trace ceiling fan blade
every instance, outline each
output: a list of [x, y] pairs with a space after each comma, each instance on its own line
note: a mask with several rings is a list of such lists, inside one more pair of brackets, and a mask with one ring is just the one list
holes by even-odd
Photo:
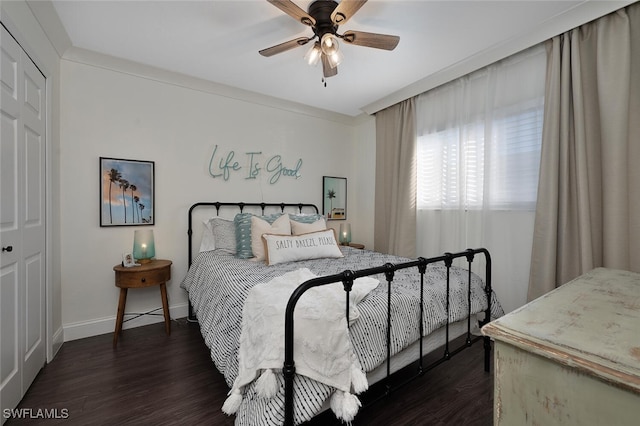
[[323, 75], [326, 79], [327, 78], [337, 75], [338, 72], [337, 67], [333, 68], [331, 67], [328, 59], [326, 55], [322, 53], [321, 57], [323, 69]]
[[267, 1], [298, 21], [305, 25], [314, 26], [316, 22], [314, 18], [310, 16], [307, 12], [302, 9], [290, 0], [267, 0]]
[[346, 31], [341, 38], [347, 43], [362, 46], [388, 50], [393, 50], [398, 45], [400, 38], [399, 36], [372, 33], [357, 31]]
[[332, 22], [336, 25], [341, 25], [345, 23], [365, 4], [367, 0], [342, 0], [334, 10], [331, 15]]
[[262, 56], [269, 57], [286, 51], [306, 44], [312, 39], [305, 37], [301, 37], [264, 49], [260, 50], [259, 52]]

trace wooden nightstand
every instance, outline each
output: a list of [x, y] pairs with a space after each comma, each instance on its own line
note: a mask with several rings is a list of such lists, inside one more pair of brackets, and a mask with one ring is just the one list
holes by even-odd
[[171, 279], [171, 268], [172, 262], [168, 260], [155, 259], [148, 263], [132, 267], [125, 267], [119, 264], [114, 266], [115, 276], [115, 285], [120, 288], [120, 292], [114, 336], [112, 345], [116, 346], [118, 337], [121, 331], [124, 317], [127, 293], [129, 288], [141, 288], [159, 285], [160, 289], [165, 323], [165, 330], [168, 335], [170, 334], [170, 319], [167, 296], [166, 286], [166, 282]]
[[358, 249], [364, 249], [365, 247], [365, 245], [357, 243], [349, 243], [348, 246]]

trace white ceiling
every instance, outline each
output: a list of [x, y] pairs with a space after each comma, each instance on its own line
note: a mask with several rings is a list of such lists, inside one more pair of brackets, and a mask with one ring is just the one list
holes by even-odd
[[[230, 86], [351, 116], [387, 106], [433, 85], [434, 77], [458, 74], [527, 47], [624, 5], [630, 1], [563, 0], [549, 1], [433, 1], [370, 0], [338, 31], [355, 30], [400, 35], [400, 43], [393, 52], [351, 45], [340, 44], [345, 57], [337, 76], [329, 78], [325, 87], [322, 83], [322, 65], [312, 68], [302, 59], [309, 45], [267, 58], [258, 54], [258, 50], [296, 38], [313, 35], [311, 30], [264, 0], [204, 1], [103, 1], [51, 0], [73, 46], [149, 65]], [[307, 10], [310, 0], [293, 0], [297, 5]]]

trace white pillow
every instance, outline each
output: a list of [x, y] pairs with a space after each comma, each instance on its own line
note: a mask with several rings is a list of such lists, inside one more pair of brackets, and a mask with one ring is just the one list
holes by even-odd
[[251, 216], [251, 248], [254, 256], [254, 260], [265, 260], [265, 249], [261, 238], [263, 234], [274, 234], [291, 235], [291, 227], [289, 219], [287, 215], [282, 215], [271, 224], [268, 222], [256, 216]]
[[310, 223], [306, 223], [300, 222], [293, 220], [291, 220], [291, 235], [299, 235], [306, 234], [312, 232], [321, 231], [327, 229], [325, 219], [321, 218], [314, 222]]
[[199, 252], [203, 252], [213, 250], [215, 249], [215, 239], [213, 234], [213, 230], [209, 219], [202, 222], [204, 225]]
[[236, 254], [236, 249], [235, 226], [233, 221], [216, 217], [214, 217], [207, 220], [203, 221], [204, 225], [200, 248], [200, 252], [208, 251], [216, 249], [232, 254]]
[[332, 228], [326, 230], [300, 235], [282, 235], [266, 234], [262, 235], [266, 260], [267, 265], [272, 265], [285, 262], [322, 258], [333, 258], [344, 257], [336, 241], [335, 232]]

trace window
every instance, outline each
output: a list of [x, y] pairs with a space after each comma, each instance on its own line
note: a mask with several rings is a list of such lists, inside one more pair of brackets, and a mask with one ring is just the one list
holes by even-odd
[[[531, 86], [518, 72], [527, 61], [522, 60], [505, 71], [488, 69], [466, 78], [459, 79], [448, 87], [425, 94], [421, 99], [420, 120], [417, 150], [417, 195], [418, 209], [446, 210], [450, 209], [535, 210], [542, 135], [544, 84], [537, 84], [537, 90], [533, 91]], [[522, 87], [522, 91], [518, 93], [518, 85]]]
[[[500, 260], [492, 265], [492, 284], [502, 305], [510, 310], [525, 303], [530, 266], [541, 148], [546, 66], [546, 50], [543, 44], [530, 49], [421, 95], [416, 103], [417, 135], [417, 181], [416, 244], [417, 254], [425, 257], [472, 248], [483, 247], [490, 251], [492, 258]], [[474, 271], [482, 276], [482, 266], [476, 266]]]

